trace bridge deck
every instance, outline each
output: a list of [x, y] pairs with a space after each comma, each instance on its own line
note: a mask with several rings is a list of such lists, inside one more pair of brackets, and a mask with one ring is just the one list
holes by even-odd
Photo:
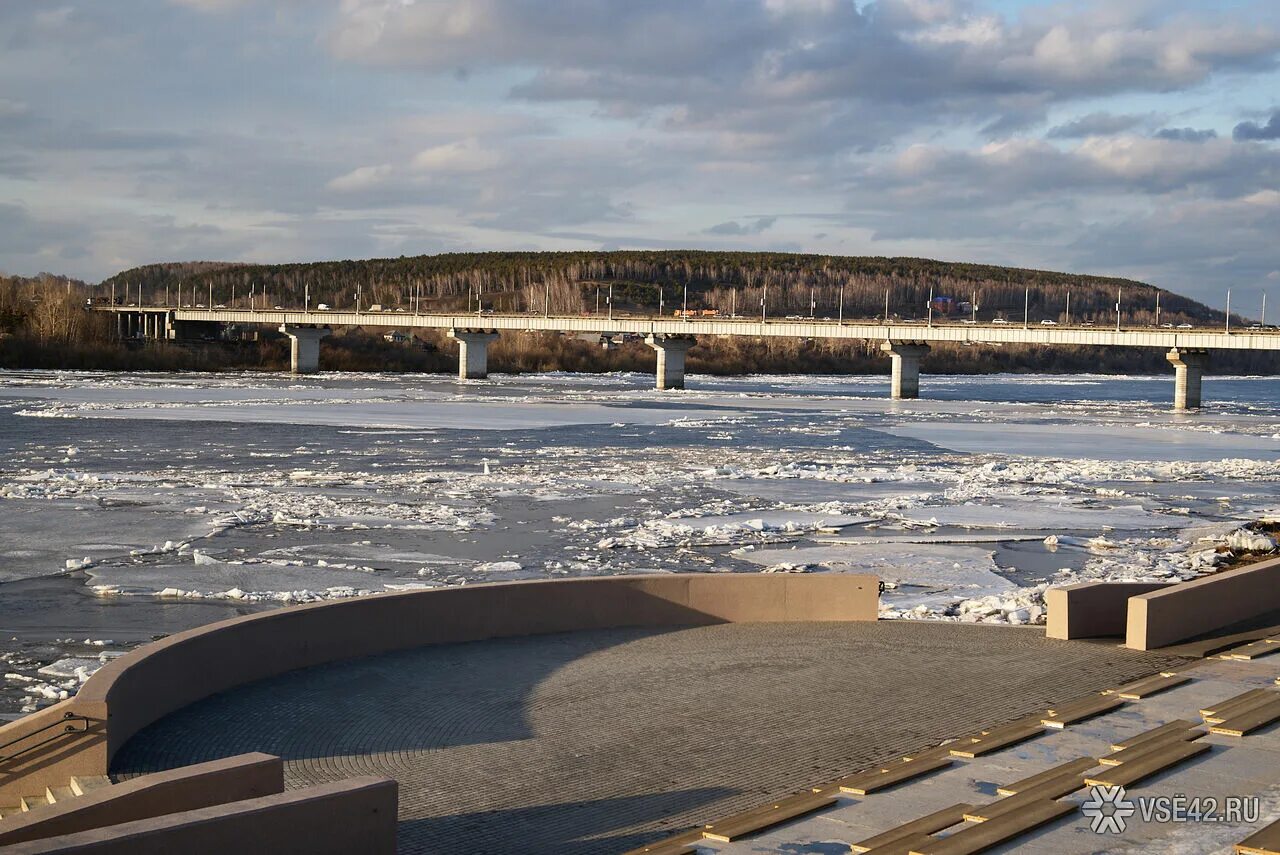
[[123, 313], [168, 313], [171, 321], [274, 325], [362, 326], [428, 329], [468, 329], [650, 335], [733, 336], [928, 342], [1018, 343], [1054, 346], [1115, 346], [1197, 350], [1280, 350], [1280, 330], [1187, 330], [1146, 327], [1121, 329], [1072, 325], [1041, 326], [965, 324], [957, 321], [885, 324], [868, 321], [845, 321], [730, 318], [687, 319], [635, 316], [609, 318], [604, 316], [521, 314], [431, 314], [400, 312], [215, 309], [178, 309], [158, 307], [103, 306], [96, 310]]

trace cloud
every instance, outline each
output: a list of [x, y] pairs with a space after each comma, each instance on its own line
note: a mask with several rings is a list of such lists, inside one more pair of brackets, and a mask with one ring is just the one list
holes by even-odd
[[1049, 139], [1080, 139], [1092, 136], [1110, 136], [1128, 131], [1149, 120], [1149, 116], [1117, 114], [1102, 111], [1090, 113], [1077, 119], [1051, 128], [1046, 135]]
[[1198, 129], [1187, 127], [1181, 128], [1166, 128], [1158, 130], [1154, 135], [1157, 139], [1196, 143], [1216, 139], [1218, 135], [1215, 129]]
[[1276, 110], [1270, 117], [1266, 124], [1261, 126], [1255, 122], [1248, 121], [1237, 124], [1233, 131], [1233, 138], [1239, 140], [1271, 140], [1280, 139], [1280, 110]]
[[389, 163], [379, 165], [363, 166], [330, 180], [326, 185], [329, 189], [343, 192], [368, 190], [383, 185], [391, 175], [393, 170]]
[[[132, 263], [187, 257], [282, 261], [457, 249], [711, 246], [940, 257], [1144, 275], [1206, 291], [1280, 270], [1280, 247], [1267, 238], [1266, 192], [1280, 186], [1280, 149], [1265, 137], [1280, 120], [1252, 114], [1248, 100], [1270, 85], [1280, 53], [1280, 6], [1269, 0], [1214, 4], [1193, 0], [1088, 0], [1078, 3], [1012, 3], [1001, 0], [592, 0], [331, 0], [327, 3], [173, 0], [128, 4], [58, 1], [0, 4], [0, 195], [14, 205], [0, 226], [0, 266], [26, 272], [49, 269], [98, 279]], [[1224, 113], [1249, 119], [1231, 141], [1210, 134]]]
[[174, 5], [189, 8], [208, 13], [225, 12], [245, 5], [248, 0], [167, 0]]
[[728, 221], [717, 224], [705, 229], [704, 234], [733, 236], [752, 235], [760, 234], [773, 226], [777, 220], [776, 216], [757, 217], [747, 222]]
[[[1007, 133], [1042, 119], [1047, 106], [1080, 98], [1135, 92], [1159, 93], [1194, 86], [1223, 71], [1274, 67], [1280, 34], [1262, 22], [1237, 22], [1219, 14], [1161, 13], [1148, 4], [1132, 2], [1027, 8], [1016, 21], [944, 0], [883, 0], [877, 3], [714, 0], [657, 0], [641, 3], [588, 0], [568, 6], [532, 0], [443, 0], [431, 3], [388, 3], [383, 0], [345, 0], [327, 43], [338, 58], [378, 67], [411, 68], [446, 74], [460, 67], [502, 69], [524, 78], [510, 90], [515, 97], [538, 102], [589, 102], [613, 116], [630, 117], [658, 114], [674, 128], [729, 133], [755, 127], [757, 152], [774, 139], [780, 146], [797, 135], [796, 124], [816, 129], [837, 115], [837, 124], [851, 125], [870, 119], [882, 105], [917, 105], [916, 119], [880, 129], [877, 144], [908, 132], [925, 117], [959, 116], [987, 128], [989, 135]], [[790, 122], [768, 121], [781, 110], [790, 114]]]
[[488, 171], [499, 165], [502, 159], [498, 152], [482, 147], [474, 137], [468, 139], [432, 147], [419, 152], [413, 159], [412, 164], [413, 168], [421, 172], [444, 173], [463, 173]]

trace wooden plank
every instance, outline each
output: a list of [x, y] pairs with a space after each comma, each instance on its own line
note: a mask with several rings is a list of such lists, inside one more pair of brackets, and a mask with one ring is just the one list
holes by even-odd
[[703, 838], [701, 828], [689, 832], [668, 838], [627, 851], [624, 855], [692, 855], [697, 851], [693, 844]]
[[994, 820], [1009, 813], [1020, 811], [1042, 801], [1057, 799], [1084, 788], [1084, 776], [1078, 772], [1074, 774], [1062, 775], [1045, 781], [1033, 788], [1026, 789], [1019, 793], [974, 808], [963, 817], [968, 821], [981, 823]]
[[1043, 725], [1037, 723], [1014, 725], [992, 731], [990, 734], [977, 738], [968, 745], [961, 745], [951, 748], [950, 753], [955, 756], [969, 758], [979, 757], [1042, 735], [1044, 731]]
[[1264, 657], [1280, 651], [1280, 637], [1272, 637], [1227, 651], [1230, 659], [1249, 661]]
[[904, 761], [913, 761], [935, 759], [939, 757], [946, 757], [950, 756], [950, 749], [956, 746], [957, 742], [955, 741], [942, 745], [938, 745], [902, 756]]
[[1236, 855], [1280, 855], [1280, 819], [1259, 830], [1234, 846]]
[[1241, 645], [1277, 635], [1280, 631], [1279, 624], [1241, 632], [1164, 647], [1159, 649], [1160, 654], [1190, 658], [1206, 658]]
[[1207, 731], [1197, 728], [1191, 728], [1179, 731], [1169, 731], [1158, 737], [1141, 742], [1133, 746], [1122, 749], [1099, 759], [1100, 764], [1106, 766], [1114, 766], [1140, 759], [1150, 753], [1161, 749], [1169, 745], [1193, 741], [1205, 735]]
[[1209, 750], [1211, 744], [1203, 742], [1179, 742], [1147, 753], [1142, 757], [1117, 766], [1104, 767], [1104, 771], [1086, 777], [1085, 784], [1091, 786], [1128, 786], [1167, 769]]
[[864, 795], [870, 794], [922, 776], [952, 765], [953, 759], [949, 756], [926, 760], [911, 761], [899, 764], [875, 776], [866, 777], [858, 776], [858, 780], [840, 784], [842, 792]]
[[1109, 696], [1098, 695], [1092, 701], [1064, 708], [1055, 712], [1052, 716], [1042, 719], [1042, 724], [1046, 727], [1057, 729], [1062, 729], [1067, 725], [1088, 719], [1111, 711], [1125, 704], [1125, 700], [1115, 695]]
[[1073, 802], [1065, 801], [1044, 800], [1027, 805], [1025, 809], [1011, 813], [994, 820], [966, 828], [944, 838], [934, 838], [911, 850], [911, 855], [972, 855], [1006, 842], [1034, 829], [1077, 811], [1080, 807]]
[[1211, 724], [1220, 724], [1229, 719], [1239, 717], [1260, 707], [1266, 706], [1280, 699], [1280, 693], [1265, 693], [1226, 707], [1212, 715], [1203, 717], [1205, 722]]
[[1064, 763], [1013, 783], [998, 788], [997, 793], [1001, 795], [1010, 796], [1018, 794], [1060, 777], [1072, 775], [1079, 775], [1096, 767], [1100, 763], [1097, 759], [1085, 757]]
[[1215, 716], [1221, 711], [1227, 710], [1233, 705], [1267, 694], [1273, 694], [1272, 690], [1264, 688], [1250, 690], [1199, 710], [1200, 715], [1204, 717]]
[[1100, 692], [1083, 695], [1061, 703], [1048, 707], [1046, 711], [1049, 716], [1055, 716], [1064, 710], [1068, 710], [1077, 707], [1082, 707], [1090, 705], [1100, 697], [1105, 697], [1107, 693]]
[[[1188, 720], [1177, 719], [1131, 737], [1110, 746], [1113, 751], [1120, 751], [1160, 737], [1169, 732], [1180, 732], [1194, 728], [1197, 724]], [[1102, 758], [1104, 762], [1106, 758]]]
[[1116, 693], [1117, 697], [1127, 700], [1136, 700], [1155, 695], [1191, 681], [1190, 675], [1172, 674], [1159, 676], [1122, 689]]
[[908, 837], [897, 840], [867, 851], [864, 855], [908, 855], [914, 849], [926, 844], [935, 839], [926, 833], [917, 833]]
[[810, 793], [801, 793], [754, 809], [719, 820], [702, 828], [702, 837], [723, 842], [729, 842], [773, 827], [793, 819], [833, 805], [838, 800], [834, 797]]
[[974, 807], [969, 804], [956, 804], [853, 844], [851, 850], [856, 853], [875, 851], [880, 847], [922, 834], [930, 834], [963, 822], [965, 813]]
[[1280, 698], [1264, 705], [1243, 710], [1218, 724], [1211, 725], [1209, 729], [1211, 733], [1234, 736], [1243, 736], [1280, 719]]

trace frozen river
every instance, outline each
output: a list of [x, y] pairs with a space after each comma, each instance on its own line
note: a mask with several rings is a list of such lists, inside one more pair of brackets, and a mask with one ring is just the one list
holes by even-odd
[[1208, 378], [1203, 414], [1173, 414], [1170, 377], [1034, 376], [926, 377], [919, 401], [891, 402], [883, 377], [691, 378], [688, 391], [656, 393], [649, 375], [533, 375], [459, 384], [442, 376], [198, 374], [0, 372], [0, 654], [6, 661], [0, 712], [17, 713], [69, 693], [104, 660], [156, 635], [279, 604], [417, 587], [558, 576], [679, 572], [877, 572], [890, 586], [883, 600], [884, 616], [1024, 623], [1041, 621], [1044, 587], [1087, 579], [1188, 579], [1213, 567], [1216, 547], [1241, 526], [1280, 515], [1280, 382], [1270, 378]]

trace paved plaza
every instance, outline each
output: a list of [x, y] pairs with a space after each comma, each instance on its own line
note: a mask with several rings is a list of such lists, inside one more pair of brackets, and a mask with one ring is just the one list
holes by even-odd
[[1021, 717], [1056, 702], [1135, 679], [1183, 661], [1106, 644], [1047, 640], [1042, 629], [897, 621], [842, 623], [728, 624], [694, 628], [593, 631], [436, 646], [300, 671], [223, 693], [182, 710], [141, 732], [117, 756], [112, 772], [121, 778], [255, 750], [285, 758], [287, 783], [294, 787], [366, 774], [385, 774], [400, 781], [400, 850], [406, 852], [617, 853], [650, 840], [972, 730]]

